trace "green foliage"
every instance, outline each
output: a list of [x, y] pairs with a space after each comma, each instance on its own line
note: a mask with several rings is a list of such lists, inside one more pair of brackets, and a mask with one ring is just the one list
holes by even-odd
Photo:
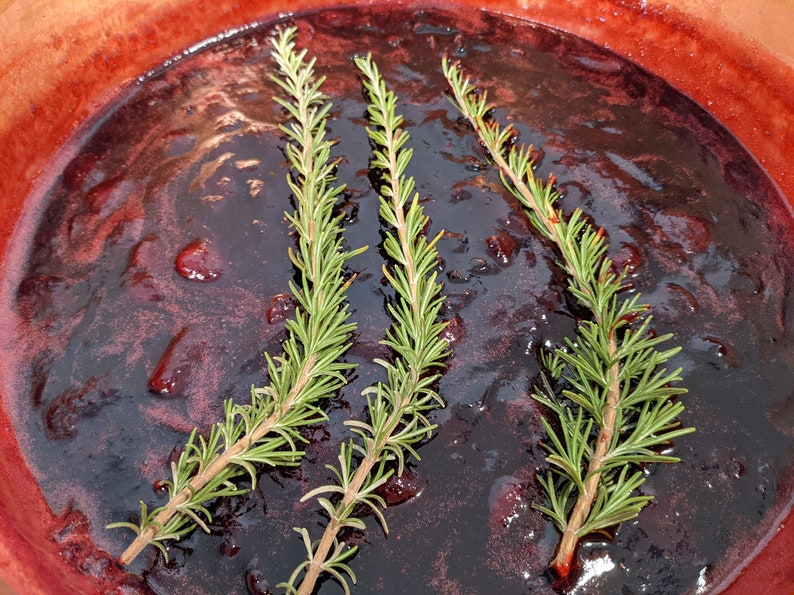
[[[546, 377], [534, 390], [533, 397], [552, 414], [552, 421], [541, 420], [548, 437], [546, 447], [550, 472], [539, 481], [548, 498], [548, 506], [534, 505], [548, 515], [560, 530], [574, 532], [577, 538], [592, 532], [601, 531], [635, 517], [652, 498], [636, 494], [645, 479], [639, 465], [677, 462], [678, 458], [658, 452], [674, 440], [695, 430], [681, 427], [677, 420], [685, 407], [674, 399], [687, 391], [678, 386], [680, 369], [668, 373], [664, 366], [680, 349], [656, 350], [672, 336], [655, 336], [649, 330], [648, 305], [639, 302], [639, 294], [623, 298], [625, 272], [614, 273], [603, 231], [589, 224], [579, 208], [567, 216], [557, 207], [559, 197], [552, 178], [544, 183], [532, 173], [532, 147], [515, 146], [516, 130], [510, 125], [503, 127], [492, 118], [486, 92], [477, 91], [456, 65], [444, 59], [442, 67], [452, 92], [452, 102], [467, 119], [498, 170], [503, 184], [525, 208], [525, 213], [539, 234], [555, 244], [557, 264], [568, 274], [568, 292], [592, 313], [592, 319], [580, 322], [575, 340], [566, 339], [566, 347], [542, 356], [542, 362], [560, 390], [555, 391]], [[577, 503], [586, 511], [581, 519], [571, 519]]]
[[[169, 502], [151, 511], [141, 501], [140, 523], [114, 523], [108, 527], [130, 527], [139, 536], [120, 559], [129, 564], [148, 543], [153, 543], [167, 556], [163, 541], [180, 538], [199, 526], [207, 532], [212, 517], [207, 505], [215, 498], [243, 494], [256, 486], [256, 465], [298, 465], [303, 454], [298, 445], [306, 440], [300, 434], [301, 427], [326, 420], [326, 416], [317, 403], [335, 394], [346, 382], [345, 374], [354, 366], [340, 360], [348, 347], [355, 324], [350, 321], [346, 298], [345, 262], [365, 249], [346, 251], [343, 246], [341, 215], [334, 215], [334, 207], [343, 188], [333, 185], [335, 164], [330, 157], [332, 142], [326, 139], [325, 120], [331, 105], [320, 91], [321, 81], [314, 78], [313, 61], [304, 62], [304, 53], [294, 53], [295, 28], [281, 31], [274, 41], [274, 54], [281, 76], [273, 78], [289, 99], [276, 98], [291, 118], [281, 129], [289, 141], [285, 149], [295, 172], [288, 179], [296, 204], [296, 212], [286, 215], [298, 235], [297, 250], [290, 249], [289, 256], [300, 275], [300, 285], [289, 283], [297, 304], [294, 318], [286, 322], [287, 339], [283, 342], [283, 354], [275, 357], [266, 354], [269, 385], [251, 390], [251, 404], [238, 405], [229, 400], [224, 405], [224, 420], [214, 425], [206, 438], [194, 430], [177, 462], [172, 463], [172, 478], [168, 482]], [[250, 486], [239, 484], [240, 479], [250, 480]]]
[[[306, 528], [295, 529], [301, 534], [307, 550], [307, 558], [283, 585], [290, 592], [306, 594], [312, 592], [317, 578], [327, 572], [349, 593], [349, 580], [356, 581], [348, 562], [357, 548], [349, 548], [336, 537], [343, 528], [365, 529], [360, 513], [367, 510], [375, 515], [387, 533], [388, 527], [382, 511], [386, 504], [376, 491], [394, 474], [402, 475], [408, 454], [420, 459], [415, 447], [431, 436], [435, 426], [426, 417], [426, 412], [444, 403], [433, 388], [449, 346], [440, 336], [446, 324], [438, 320], [442, 304], [441, 285], [436, 278], [438, 256], [435, 245], [441, 234], [429, 241], [422, 233], [429, 222], [414, 192], [414, 180], [404, 175], [412, 153], [405, 145], [410, 137], [401, 127], [404, 119], [396, 113], [396, 95], [388, 90], [374, 62], [369, 56], [354, 60], [363, 76], [363, 84], [369, 100], [368, 114], [372, 126], [366, 129], [374, 145], [372, 167], [381, 172], [380, 199], [380, 217], [389, 226], [383, 246], [392, 263], [382, 269], [397, 297], [387, 308], [394, 321], [383, 342], [393, 350], [394, 361], [375, 360], [386, 369], [387, 380], [365, 390], [369, 422], [353, 420], [346, 422], [357, 438], [342, 445], [337, 467], [329, 466], [335, 478], [335, 483], [319, 487], [306, 494], [302, 500], [315, 498], [331, 518], [321, 539], [313, 542]], [[299, 588], [294, 587], [304, 572]], [[329, 493], [333, 498], [321, 497]]]
[[[532, 147], [515, 146], [516, 130], [494, 121], [486, 93], [476, 90], [446, 58], [441, 66], [452, 90], [452, 101], [471, 124], [505, 186], [522, 205], [534, 229], [554, 246], [556, 263], [567, 274], [569, 294], [591, 313], [561, 349], [540, 353], [545, 372], [531, 396], [551, 414], [543, 420], [549, 469], [539, 480], [548, 502], [533, 505], [549, 516], [563, 534], [555, 563], [572, 555], [579, 537], [608, 529], [636, 516], [652, 498], [641, 494], [645, 464], [678, 462], [664, 450], [672, 441], [695, 430], [680, 426], [680, 369], [670, 371], [665, 367], [681, 348], [663, 348], [672, 335], [656, 336], [650, 331], [651, 318], [637, 293], [626, 297], [625, 271], [615, 272], [603, 230], [592, 225], [580, 209], [563, 214], [552, 177], [544, 182], [533, 175]], [[352, 365], [341, 361], [356, 325], [349, 321], [345, 275], [346, 261], [364, 250], [344, 250], [340, 215], [333, 212], [343, 188], [335, 184], [332, 142], [326, 138], [326, 123], [331, 107], [314, 72], [314, 62], [295, 46], [296, 27], [280, 30], [273, 41], [273, 55], [280, 74], [273, 79], [285, 96], [274, 98], [288, 116], [280, 128], [287, 140], [285, 151], [293, 169], [287, 180], [295, 202], [295, 212], [286, 215], [298, 238], [288, 254], [300, 280], [288, 284], [297, 304], [294, 318], [288, 321], [282, 355], [266, 355], [269, 385], [251, 390], [250, 404], [224, 403], [224, 418], [204, 436], [193, 430], [177, 462], [172, 463], [168, 503], [152, 511], [141, 501], [140, 521], [109, 524], [133, 530], [138, 536], [119, 559], [129, 564], [146, 545], [153, 544], [167, 557], [166, 541], [183, 537], [197, 527], [209, 532], [212, 500], [246, 493], [256, 485], [258, 465], [297, 466], [303, 456], [301, 428], [327, 419], [319, 405], [343, 386]], [[320, 539], [313, 541], [307, 529], [298, 527], [307, 556], [282, 586], [290, 593], [312, 594], [319, 577], [327, 573], [348, 593], [356, 578], [349, 563], [357, 551], [340, 540], [340, 530], [365, 530], [364, 513], [372, 513], [388, 534], [384, 501], [377, 492], [391, 477], [403, 474], [408, 456], [419, 460], [417, 449], [436, 429], [426, 415], [444, 402], [434, 389], [449, 351], [439, 317], [443, 300], [437, 275], [439, 234], [430, 240], [423, 234], [429, 223], [407, 171], [412, 155], [395, 94], [388, 89], [370, 56], [355, 58], [368, 99], [369, 137], [373, 145], [372, 168], [378, 173], [379, 213], [385, 227], [383, 248], [389, 260], [382, 270], [395, 296], [386, 306], [393, 322], [382, 342], [392, 350], [393, 361], [377, 360], [387, 379], [366, 389], [367, 418], [345, 422], [354, 437], [341, 445], [336, 465], [328, 465], [334, 481], [309, 491], [302, 500], [315, 499], [330, 519]]]

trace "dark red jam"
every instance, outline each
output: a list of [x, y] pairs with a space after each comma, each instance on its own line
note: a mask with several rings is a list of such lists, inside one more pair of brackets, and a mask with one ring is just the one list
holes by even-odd
[[[353, 562], [359, 593], [551, 593], [545, 571], [559, 535], [531, 503], [542, 500], [535, 474], [545, 469], [539, 406], [528, 396], [540, 373], [538, 351], [572, 337], [578, 315], [547, 245], [536, 237], [447, 98], [439, 61], [444, 53], [459, 59], [498, 106], [493, 117], [515, 123], [522, 143], [535, 144], [538, 175], [556, 175], [565, 211], [581, 206], [608, 235], [612, 256], [651, 307], [655, 333], [673, 332], [683, 351], [671, 361], [686, 378], [684, 423], [698, 428], [671, 449], [683, 463], [649, 468], [643, 492], [657, 497], [637, 519], [620, 526], [612, 541], [596, 535], [582, 544], [579, 594], [704, 593], [750, 552], [791, 493], [794, 414], [794, 335], [792, 331], [792, 222], [783, 200], [758, 164], [705, 111], [664, 82], [599, 47], [549, 29], [483, 12], [415, 12], [381, 8], [325, 11], [298, 17], [300, 47], [308, 47], [334, 105], [329, 123], [340, 182], [347, 185], [342, 203], [348, 245], [372, 247], [349, 263], [356, 276], [348, 294], [357, 330], [348, 358], [359, 365], [347, 388], [327, 405], [329, 423], [306, 429], [307, 455], [298, 470], [264, 469], [253, 493], [212, 504], [211, 535], [199, 531], [169, 547], [169, 563], [152, 547], [131, 565], [124, 592], [235, 594], [272, 592], [303, 558], [303, 545], [292, 527], [305, 526], [317, 538], [324, 518], [316, 502], [298, 503], [303, 493], [330, 480], [327, 468], [350, 433], [342, 421], [365, 413], [361, 390], [384, 375], [372, 359], [389, 355], [379, 343], [387, 326], [378, 203], [367, 173], [370, 147], [364, 128], [365, 106], [351, 57], [370, 50], [395, 91], [415, 153], [410, 168], [435, 234], [442, 229], [440, 274], [445, 283], [447, 335], [454, 352], [438, 388], [447, 405], [431, 415], [439, 430], [404, 476], [383, 487], [389, 535], [370, 517], [368, 531], [344, 536], [361, 548]], [[12, 413], [29, 461], [54, 509], [81, 518], [81, 554], [73, 559], [88, 572], [102, 572], [125, 547], [132, 533], [103, 527], [136, 516], [139, 499], [154, 507], [164, 502], [163, 480], [192, 427], [205, 430], [221, 416], [223, 399], [249, 400], [250, 386], [266, 384], [263, 352], [278, 353], [286, 319], [295, 311], [287, 284], [295, 274], [286, 253], [295, 240], [282, 213], [292, 210], [276, 95], [269, 23], [180, 59], [141, 80], [86, 133], [79, 152], [47, 195], [17, 291], [21, 391]], [[324, 583], [321, 593], [341, 592], [333, 582]]]

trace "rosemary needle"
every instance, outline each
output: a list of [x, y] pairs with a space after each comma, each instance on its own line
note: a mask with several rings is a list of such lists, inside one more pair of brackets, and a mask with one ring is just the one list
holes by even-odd
[[[331, 105], [319, 90], [322, 80], [315, 80], [312, 61], [304, 62], [304, 53], [294, 52], [295, 27], [283, 30], [273, 39], [274, 53], [281, 74], [273, 80], [288, 94], [289, 100], [276, 98], [290, 116], [290, 123], [280, 127], [289, 140], [286, 151], [295, 172], [287, 179], [296, 203], [296, 211], [287, 217], [298, 236], [298, 248], [288, 253], [301, 278], [300, 286], [290, 283], [290, 289], [298, 303], [293, 319], [288, 320], [282, 355], [274, 358], [266, 353], [269, 386], [252, 389], [250, 404], [236, 405], [229, 399], [224, 406], [225, 419], [213, 426], [207, 439], [194, 429], [178, 461], [171, 464], [172, 478], [168, 483], [169, 502], [151, 512], [142, 501], [139, 523], [117, 522], [108, 526], [134, 529], [138, 536], [119, 559], [128, 565], [148, 544], [154, 544], [168, 557], [163, 541], [183, 537], [198, 525], [207, 532], [212, 516], [206, 506], [214, 498], [242, 494], [256, 487], [256, 464], [297, 465], [304, 453], [297, 446], [305, 439], [299, 434], [301, 427], [327, 419], [317, 402], [332, 395], [346, 383], [345, 373], [354, 366], [339, 360], [350, 345], [350, 336], [356, 325], [348, 320], [345, 272], [346, 261], [366, 249], [344, 251], [340, 215], [333, 214], [335, 205], [343, 187], [333, 186], [335, 164], [330, 157], [331, 142], [325, 138], [325, 121]], [[238, 479], [248, 475], [252, 487], [240, 486]]]
[[575, 565], [575, 553], [580, 537], [604, 530], [635, 517], [653, 497], [636, 493], [646, 479], [638, 466], [653, 462], [672, 463], [680, 459], [657, 452], [659, 448], [695, 429], [682, 427], [677, 420], [685, 407], [674, 398], [687, 390], [670, 384], [680, 381], [680, 369], [670, 372], [661, 367], [681, 349], [656, 350], [673, 335], [655, 337], [649, 330], [648, 305], [639, 302], [639, 293], [625, 300], [620, 297], [626, 272], [614, 273], [603, 231], [589, 224], [579, 208], [566, 217], [556, 205], [559, 196], [555, 190], [553, 177], [544, 183], [532, 174], [532, 147], [514, 146], [515, 129], [511, 126], [502, 127], [492, 119], [486, 92], [478, 92], [462, 74], [458, 64], [451, 64], [445, 57], [441, 66], [452, 92], [452, 102], [472, 126], [479, 140], [498, 169], [503, 185], [519, 200], [534, 228], [557, 247], [558, 265], [568, 274], [570, 294], [591, 312], [593, 319], [579, 323], [576, 340], [566, 339], [566, 348], [542, 356], [547, 371], [563, 388], [559, 397], [545, 379], [532, 395], [553, 414], [556, 424], [541, 420], [549, 438], [547, 461], [551, 469], [541, 483], [550, 504], [534, 506], [548, 515], [563, 534], [550, 568], [563, 583], [569, 580]]
[[[387, 307], [394, 321], [384, 341], [395, 353], [394, 363], [376, 360], [387, 371], [387, 382], [366, 389], [369, 422], [347, 421], [358, 438], [342, 444], [337, 467], [329, 466], [338, 482], [309, 491], [302, 500], [328, 493], [339, 496], [335, 503], [323, 496], [317, 500], [331, 517], [320, 540], [313, 543], [306, 528], [295, 529], [302, 535], [308, 557], [282, 586], [292, 593], [307, 595], [313, 592], [318, 578], [324, 573], [331, 574], [349, 594], [348, 578], [355, 583], [355, 574], [347, 563], [356, 551], [355, 547], [348, 548], [337, 537], [344, 528], [365, 529], [364, 521], [357, 516], [359, 509], [369, 510], [378, 518], [387, 533], [388, 529], [382, 510], [386, 504], [376, 491], [395, 473], [401, 476], [408, 453], [418, 458], [414, 445], [429, 437], [436, 426], [425, 417], [424, 413], [444, 403], [433, 388], [447, 351], [447, 343], [440, 336], [446, 324], [438, 319], [442, 304], [441, 285], [436, 279], [438, 256], [435, 245], [441, 234], [429, 241], [422, 233], [428, 222], [416, 194], [411, 198], [414, 186], [413, 178], [403, 176], [413, 151], [404, 147], [409, 137], [402, 127], [403, 118], [395, 113], [396, 95], [388, 90], [371, 56], [356, 58], [355, 63], [363, 75], [363, 83], [370, 102], [368, 112], [372, 127], [366, 131], [375, 146], [372, 167], [382, 173], [380, 193], [380, 216], [391, 228], [386, 234], [384, 248], [393, 265], [382, 269], [398, 299]], [[303, 571], [304, 575], [297, 589], [295, 585]]]

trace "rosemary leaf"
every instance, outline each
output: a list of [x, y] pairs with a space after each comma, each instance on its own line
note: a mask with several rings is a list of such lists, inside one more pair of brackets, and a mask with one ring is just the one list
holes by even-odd
[[442, 68], [452, 93], [451, 101], [468, 121], [498, 171], [503, 184], [522, 205], [530, 222], [539, 234], [554, 243], [558, 265], [567, 273], [569, 293], [593, 315], [578, 325], [576, 340], [566, 339], [566, 348], [540, 356], [549, 374], [564, 387], [558, 396], [545, 377], [532, 396], [552, 413], [553, 421], [541, 420], [549, 439], [547, 444], [549, 471], [539, 482], [548, 499], [548, 506], [533, 505], [549, 516], [563, 534], [550, 568], [563, 581], [568, 579], [575, 564], [575, 554], [579, 539], [588, 534], [605, 530], [636, 516], [653, 497], [636, 494], [646, 478], [638, 466], [679, 461], [657, 451], [695, 429], [681, 427], [677, 420], [685, 408], [674, 399], [687, 391], [678, 385], [681, 369], [669, 372], [663, 367], [680, 349], [656, 350], [672, 336], [655, 337], [649, 330], [648, 305], [639, 302], [640, 295], [620, 298], [625, 272], [615, 275], [603, 231], [589, 224], [579, 208], [566, 216], [558, 207], [553, 177], [544, 183], [533, 175], [532, 148], [513, 144], [517, 133], [511, 125], [503, 127], [491, 117], [492, 107], [485, 92], [478, 91], [463, 76], [459, 66], [444, 58]]
[[418, 201], [418, 194], [413, 194], [414, 180], [403, 175], [412, 155], [406, 146], [409, 136], [402, 128], [403, 118], [396, 113], [396, 95], [388, 90], [371, 56], [354, 60], [363, 76], [363, 85], [370, 101], [368, 112], [371, 124], [368, 134], [375, 146], [371, 166], [382, 173], [380, 191], [380, 217], [392, 228], [387, 231], [384, 246], [392, 264], [382, 269], [396, 295], [395, 303], [388, 308], [394, 322], [383, 341], [395, 354], [394, 363], [377, 360], [386, 370], [388, 380], [364, 390], [368, 405], [369, 422], [347, 421], [357, 439], [342, 444], [337, 467], [330, 467], [337, 483], [320, 487], [306, 494], [303, 500], [326, 494], [338, 495], [335, 503], [325, 497], [318, 500], [330, 518], [321, 539], [313, 543], [306, 529], [295, 528], [302, 535], [308, 557], [281, 586], [291, 593], [306, 595], [313, 592], [318, 579], [324, 572], [334, 578], [349, 593], [349, 581], [355, 582], [355, 576], [348, 563], [356, 550], [337, 538], [343, 528], [365, 529], [364, 521], [356, 515], [359, 509], [369, 510], [377, 517], [386, 533], [388, 527], [382, 511], [387, 506], [377, 491], [393, 474], [403, 474], [406, 455], [418, 456], [414, 446], [430, 436], [435, 427], [425, 416], [426, 412], [444, 403], [433, 388], [449, 346], [440, 336], [446, 324], [438, 321], [442, 300], [440, 283], [436, 280], [437, 252], [435, 245], [440, 235], [429, 241], [422, 233], [428, 222]]
[[[141, 501], [140, 523], [113, 523], [107, 527], [128, 527], [138, 535], [119, 560], [128, 565], [149, 544], [154, 544], [167, 556], [163, 541], [181, 538], [198, 526], [208, 532], [212, 516], [207, 506], [213, 499], [246, 493], [256, 486], [256, 465], [297, 465], [304, 453], [297, 446], [306, 440], [299, 433], [301, 427], [327, 419], [317, 402], [332, 395], [346, 383], [345, 374], [354, 366], [339, 360], [348, 348], [355, 324], [349, 321], [344, 270], [347, 260], [367, 248], [347, 252], [343, 246], [341, 216], [334, 214], [334, 207], [343, 188], [335, 185], [330, 150], [333, 143], [326, 139], [325, 120], [331, 105], [320, 91], [321, 80], [314, 79], [313, 61], [306, 63], [294, 50], [295, 27], [283, 30], [273, 39], [274, 55], [281, 74], [273, 79], [286, 93], [290, 100], [277, 99], [292, 119], [280, 128], [290, 141], [285, 148], [295, 173], [287, 178], [296, 203], [296, 211], [286, 216], [298, 233], [298, 247], [288, 253], [301, 278], [301, 285], [289, 284], [298, 305], [293, 319], [288, 320], [282, 356], [266, 355], [269, 386], [251, 389], [251, 403], [242, 405], [227, 400], [224, 405], [224, 420], [213, 425], [207, 438], [193, 430], [177, 462], [172, 463], [172, 479], [168, 482], [169, 500], [164, 506], [151, 510]], [[248, 477], [251, 487], [238, 483]]]

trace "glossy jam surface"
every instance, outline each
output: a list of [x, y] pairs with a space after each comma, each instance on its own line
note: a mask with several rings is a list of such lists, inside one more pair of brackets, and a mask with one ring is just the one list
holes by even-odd
[[[459, 59], [499, 106], [493, 116], [515, 122], [523, 142], [536, 145], [539, 175], [556, 175], [565, 211], [581, 206], [608, 234], [615, 262], [629, 267], [631, 283], [652, 307], [656, 332], [674, 332], [683, 350], [670, 365], [682, 366], [688, 392], [684, 422], [699, 430], [674, 446], [682, 464], [649, 469], [644, 491], [658, 497], [636, 520], [621, 526], [613, 540], [584, 543], [579, 593], [703, 593], [751, 550], [791, 491], [794, 346], [791, 331], [791, 220], [773, 186], [742, 148], [698, 107], [661, 81], [603, 50], [548, 29], [483, 13], [371, 13], [361, 9], [300, 16], [299, 45], [318, 57], [317, 69], [334, 104], [329, 127], [346, 193], [341, 203], [349, 245], [372, 247], [349, 264], [358, 274], [348, 293], [358, 329], [348, 358], [360, 364], [347, 389], [327, 406], [330, 422], [307, 430], [307, 455], [299, 470], [264, 470], [254, 493], [215, 504], [210, 536], [199, 531], [170, 547], [168, 564], [152, 547], [131, 566], [125, 589], [143, 592], [260, 593], [286, 579], [303, 556], [302, 544], [291, 528], [304, 525], [317, 538], [323, 518], [315, 502], [297, 503], [303, 493], [329, 480], [327, 469], [349, 435], [343, 420], [364, 414], [361, 390], [383, 376], [371, 359], [389, 355], [379, 343], [387, 326], [377, 197], [369, 184], [365, 107], [351, 56], [370, 50], [399, 99], [415, 154], [410, 169], [432, 223], [429, 233], [445, 230], [440, 246], [452, 356], [438, 389], [448, 405], [432, 415], [440, 427], [408, 474], [386, 487], [388, 536], [369, 518], [369, 531], [346, 536], [361, 549], [353, 563], [360, 592], [552, 592], [543, 574], [559, 534], [530, 504], [541, 499], [534, 475], [545, 467], [539, 408], [528, 396], [539, 375], [538, 350], [572, 336], [577, 316], [548, 246], [538, 240], [446, 98], [439, 60], [444, 53]], [[278, 353], [284, 322], [294, 309], [286, 284], [295, 275], [286, 254], [294, 239], [282, 213], [291, 209], [284, 156], [269, 40], [273, 27], [263, 26], [179, 60], [145, 78], [95, 124], [43, 204], [29, 259], [18, 285], [20, 397], [12, 412], [28, 458], [54, 509], [66, 510], [62, 535], [75, 562], [90, 573], [106, 572], [130, 535], [102, 527], [135, 514], [139, 499], [153, 506], [165, 502], [159, 484], [193, 426], [205, 429], [219, 418], [226, 397], [246, 401], [251, 385], [265, 385], [263, 352]]]

